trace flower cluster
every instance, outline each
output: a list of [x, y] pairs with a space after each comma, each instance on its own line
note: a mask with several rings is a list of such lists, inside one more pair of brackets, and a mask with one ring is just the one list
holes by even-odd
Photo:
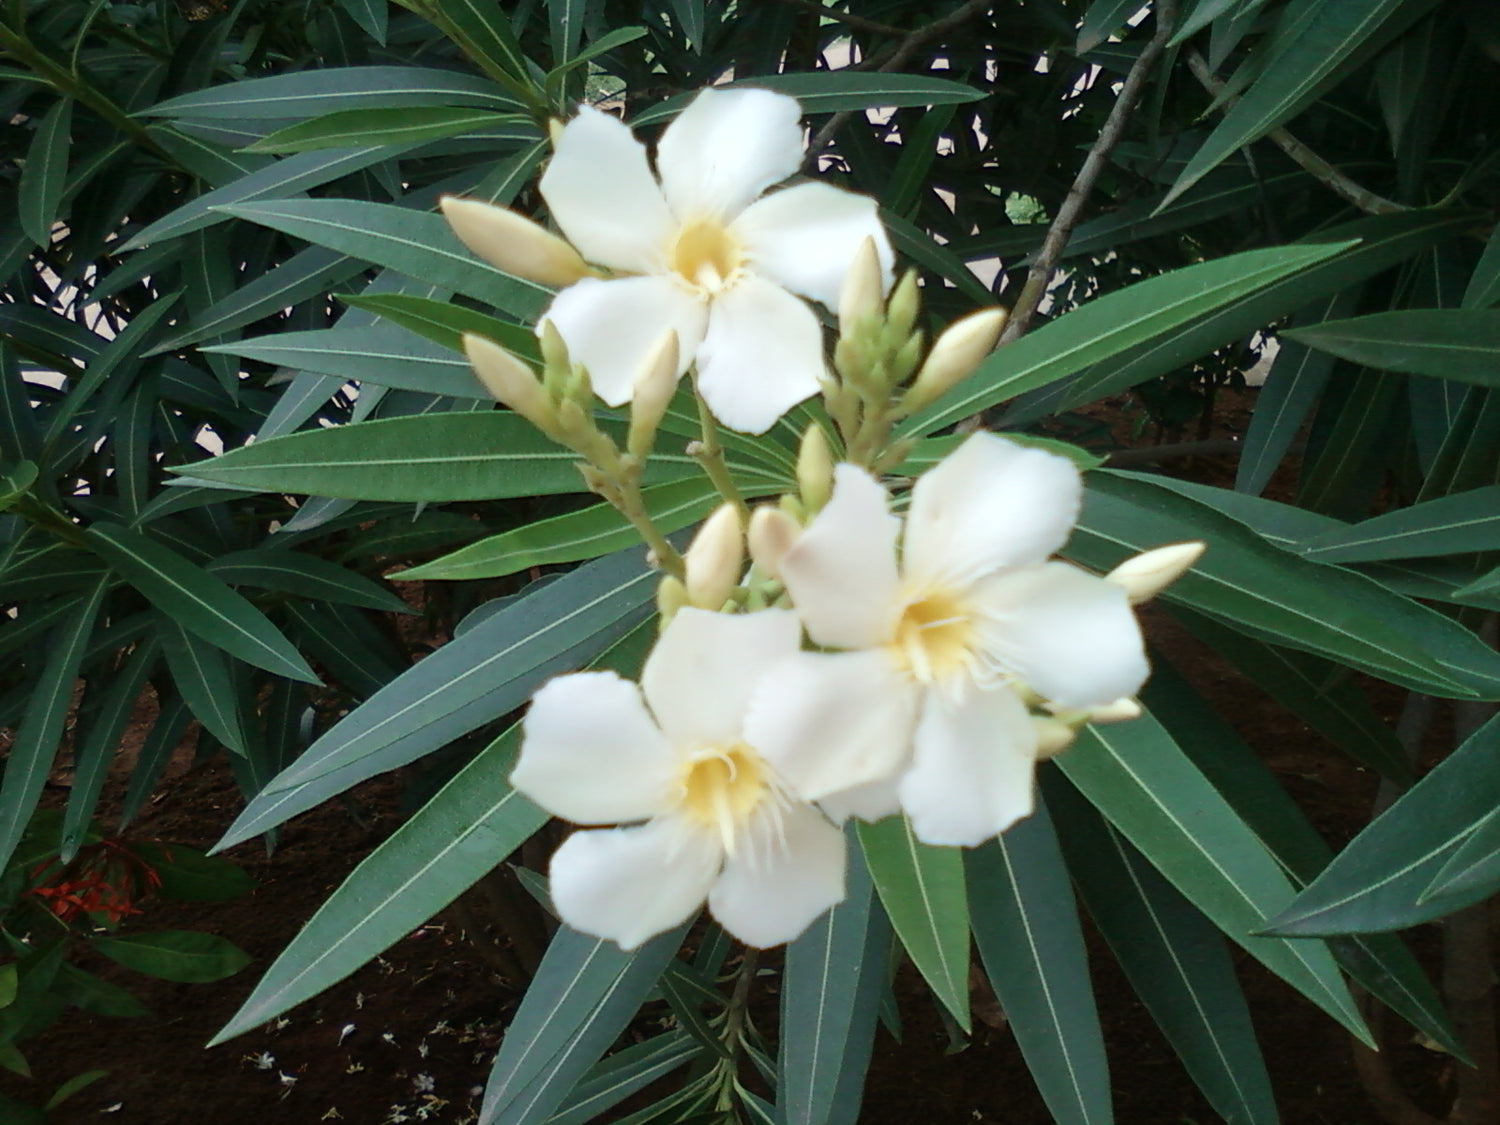
[[[1056, 559], [1079, 515], [1082, 476], [1067, 456], [977, 432], [914, 481], [903, 517], [884, 481], [912, 451], [894, 428], [966, 378], [995, 346], [1005, 314], [985, 309], [955, 323], [926, 349], [914, 273], [891, 286], [891, 252], [870, 200], [815, 182], [760, 194], [801, 164], [797, 103], [762, 89], [703, 92], [661, 136], [653, 172], [646, 150], [616, 119], [587, 108], [562, 130], [540, 190], [567, 242], [521, 216], [471, 200], [446, 200], [444, 211], [469, 247], [502, 268], [562, 287], [539, 326], [546, 365], [541, 377], [490, 341], [465, 340], [477, 374], [499, 399], [580, 455], [585, 481], [637, 526], [664, 574], [657, 593], [663, 628], [636, 684], [608, 671], [557, 676], [534, 695], [512, 784], [551, 812], [582, 826], [551, 859], [554, 907], [568, 924], [630, 948], [691, 918], [704, 904], [728, 931], [752, 946], [792, 940], [844, 894], [845, 820], [902, 814], [928, 845], [977, 846], [1031, 812], [1035, 763], [1066, 748], [1083, 724], [1132, 718], [1148, 668], [1133, 608], [1190, 567], [1201, 543], [1150, 551], [1102, 577]], [[725, 499], [682, 555], [653, 524], [639, 484], [679, 377], [691, 370], [703, 410], [703, 439], [689, 448]], [[820, 391], [834, 434], [813, 423], [804, 434], [794, 491], [753, 512], [738, 493], [709, 416], [739, 431], [762, 433], [795, 403]], [[624, 449], [594, 418], [593, 395], [613, 407], [631, 403]], [[802, 296], [838, 312], [839, 333], [829, 370], [818, 320]]]

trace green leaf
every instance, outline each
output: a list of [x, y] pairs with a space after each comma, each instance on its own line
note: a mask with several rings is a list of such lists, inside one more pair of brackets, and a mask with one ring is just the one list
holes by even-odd
[[1438, 918], [1487, 897], [1492, 889], [1484, 882], [1456, 894], [1422, 898], [1446, 864], [1495, 808], [1494, 794], [1500, 791], [1500, 720], [1499, 716], [1484, 725], [1350, 842], [1303, 892], [1264, 927], [1265, 932], [1291, 936], [1381, 932], [1409, 927]]
[[129, 845], [129, 849], [154, 869], [160, 881], [157, 891], [165, 900], [187, 902], [220, 902], [230, 900], [252, 892], [259, 884], [236, 863], [219, 857], [211, 857], [192, 847], [155, 841], [145, 841]]
[[[1389, 591], [1360, 575], [1300, 559], [1272, 546], [1212, 507], [1210, 501], [1189, 500], [1153, 479], [1112, 471], [1091, 473], [1084, 512], [1065, 553], [1095, 569], [1107, 571], [1130, 554], [1165, 543], [1197, 539], [1209, 540], [1210, 548], [1192, 570], [1162, 595], [1164, 599], [1233, 623], [1239, 631], [1295, 649], [1316, 653], [1420, 691], [1455, 697], [1500, 693], [1500, 656], [1474, 643], [1473, 635], [1442, 616]], [[1210, 493], [1252, 502], [1255, 498], [1214, 489]]]
[[135, 935], [96, 937], [91, 944], [97, 952], [132, 970], [170, 981], [192, 983], [217, 981], [235, 973], [251, 961], [250, 956], [225, 939], [215, 935], [193, 931], [169, 931]]
[[108, 521], [98, 521], [83, 533], [86, 545], [95, 551], [163, 613], [199, 637], [250, 664], [290, 678], [316, 684], [320, 681], [294, 647], [258, 609], [215, 577], [184, 559], [181, 555], [142, 534]]
[[646, 614], [657, 576], [646, 568], [638, 550], [620, 553], [581, 567], [509, 603], [403, 673], [329, 730], [246, 806], [217, 847], [221, 849], [264, 831], [360, 781], [413, 760], [517, 708], [552, 674], [578, 666], [636, 627]]
[[428, 106], [477, 106], [503, 111], [519, 109], [519, 103], [487, 79], [457, 70], [399, 66], [358, 66], [319, 68], [261, 78], [244, 79], [174, 97], [139, 112], [143, 115], [202, 121], [239, 121], [247, 119], [304, 119], [334, 111], [358, 108], [396, 108]]
[[903, 425], [903, 432], [928, 434], [1027, 391], [1053, 383], [1150, 339], [1158, 338], [1198, 316], [1343, 251], [1352, 245], [1348, 242], [1250, 251], [1180, 269], [1093, 300], [996, 351], [956, 390]]
[[1138, 0], [1094, 0], [1085, 14], [1073, 49], [1079, 56], [1085, 54], [1101, 44], [1125, 25], [1127, 20], [1139, 10]]
[[210, 1042], [212, 1047], [272, 1019], [349, 975], [436, 914], [545, 824], [550, 816], [504, 782], [515, 760], [520, 732], [518, 724], [496, 739], [351, 872], [268, 969], [244, 1004]]
[[785, 1125], [856, 1125], [864, 1082], [871, 1055], [880, 1002], [886, 988], [892, 936], [890, 923], [875, 898], [871, 876], [858, 850], [851, 849], [845, 899], [817, 920], [786, 948], [783, 980], [777, 1091], [777, 1117]]
[[1492, 893], [1500, 883], [1500, 807], [1482, 817], [1464, 842], [1448, 858], [1421, 896], [1423, 900], [1455, 897], [1483, 888]]
[[1170, 201], [1227, 158], [1297, 115], [1355, 66], [1372, 55], [1435, 4], [1434, 0], [1304, 0], [1283, 9], [1283, 33], [1272, 42], [1276, 49], [1245, 94], [1232, 107], [1188, 163], [1168, 194]]
[[546, 6], [548, 10], [552, 53], [555, 65], [560, 65], [576, 56], [580, 44], [587, 4], [586, 0], [547, 0]]
[[108, 1075], [110, 1071], [101, 1069], [96, 1069], [79, 1073], [61, 1084], [45, 1104], [45, 1110], [50, 1111], [56, 1108], [74, 1094], [96, 1081]]
[[197, 719], [228, 748], [239, 755], [246, 753], [245, 729], [238, 694], [229, 662], [218, 648], [186, 631], [169, 614], [157, 613], [157, 627], [166, 661], [176, 687]]
[[1430, 500], [1335, 530], [1303, 542], [1302, 554], [1317, 561], [1345, 563], [1407, 558], [1442, 556], [1500, 549], [1500, 485], [1492, 485]]
[[576, 1086], [548, 1121], [548, 1125], [585, 1125], [635, 1092], [701, 1054], [703, 1049], [687, 1031], [679, 1029], [620, 1050], [596, 1064]]
[[59, 969], [54, 991], [70, 1005], [88, 1013], [113, 1019], [126, 1018], [143, 1018], [151, 1015], [151, 1010], [124, 988], [64, 961]]
[[[770, 89], [796, 98], [807, 115], [882, 107], [930, 106], [973, 102], [984, 96], [980, 90], [951, 80], [917, 75], [842, 70], [761, 75], [728, 83], [725, 88], [744, 86]], [[671, 98], [639, 114], [631, 123], [634, 128], [663, 121], [679, 114], [697, 94], [693, 92]]]
[[71, 601], [67, 615], [48, 638], [46, 659], [28, 697], [22, 717], [9, 750], [0, 787], [0, 870], [8, 864], [31, 818], [53, 764], [70, 709], [75, 681], [111, 581], [106, 577], [95, 581], [85, 592]]
[[52, 228], [59, 218], [69, 153], [73, 98], [61, 97], [36, 127], [22, 169], [18, 190], [19, 221], [26, 236], [39, 246], [48, 247], [52, 240]]
[[1044, 793], [1062, 828], [1058, 835], [1081, 897], [1130, 982], [1198, 1086], [1224, 1121], [1251, 1125], [1274, 1125], [1278, 1121], [1273, 1092], [1233, 963], [1218, 930], [1176, 890], [1052, 768], [1042, 773]]
[[1374, 1044], [1328, 949], [1319, 943], [1254, 936], [1268, 917], [1291, 900], [1293, 888], [1274, 857], [1182, 752], [1168, 733], [1150, 714], [1130, 722], [1083, 729], [1075, 746], [1055, 760], [1069, 779], [1120, 833], [1144, 854], [1173, 885], [1228, 936], [1368, 1044]]
[[[402, 417], [299, 433], [263, 441], [182, 468], [191, 476], [238, 487], [355, 499], [408, 501], [497, 499], [583, 492], [585, 488], [576, 468], [577, 455], [551, 442], [521, 417], [506, 411], [485, 411]], [[649, 483], [677, 479], [697, 473], [697, 462], [685, 453], [653, 455], [645, 477]], [[731, 467], [753, 478], [755, 472], [731, 461]]]
[[528, 362], [539, 365], [541, 361], [539, 341], [531, 330], [463, 306], [404, 293], [339, 295], [340, 302], [352, 307], [375, 313], [454, 352], [463, 354], [462, 335], [468, 333], [477, 334], [498, 343]]
[[[535, 567], [582, 561], [637, 544], [640, 536], [623, 516], [609, 504], [599, 504], [531, 524], [480, 540], [433, 561], [390, 575], [397, 580], [468, 579], [501, 577]], [[693, 477], [642, 490], [642, 501], [655, 526], [667, 535], [706, 517], [723, 499], [713, 484], [705, 478]], [[752, 499], [758, 490], [748, 490]]]
[[1423, 309], [1391, 311], [1324, 323], [1287, 332], [1288, 337], [1337, 356], [1380, 369], [1435, 376], [1459, 382], [1484, 386], [1500, 386], [1500, 309]]
[[1500, 227], [1495, 227], [1492, 231], [1478, 262], [1475, 266], [1461, 301], [1462, 307], [1466, 309], [1486, 309], [1500, 302]]
[[531, 140], [537, 136], [536, 127], [527, 116], [516, 114], [498, 114], [490, 110], [439, 106], [398, 108], [361, 108], [336, 111], [287, 126], [245, 147], [242, 151], [285, 154], [344, 146], [384, 145], [431, 141], [463, 134], [495, 140], [497, 130], [503, 130], [505, 140], [516, 134]]
[[428, 0], [417, 9], [442, 29], [480, 68], [520, 96], [537, 101], [535, 85], [531, 77], [532, 68], [517, 38], [509, 17], [498, 5], [479, 0]]
[[687, 924], [656, 937], [629, 953], [615, 945], [560, 926], [509, 1026], [488, 1079], [478, 1125], [540, 1125], [561, 1107], [570, 1091], [630, 1021], [677, 951], [687, 930]]
[[615, 28], [591, 43], [587, 49], [559, 63], [546, 75], [544, 85], [551, 97], [561, 97], [565, 77], [579, 66], [610, 51], [646, 36], [649, 32], [645, 27], [631, 27]]
[[342, 9], [382, 47], [386, 44], [388, 28], [389, 6], [386, 0], [336, 0]]
[[1088, 970], [1088, 961], [1068, 875], [1046, 806], [1039, 802], [1034, 812], [993, 841], [965, 853], [974, 936], [984, 967], [1053, 1120], [1062, 1125], [1112, 1122], [1109, 1073]]
[[440, 215], [401, 206], [344, 199], [284, 199], [278, 202], [229, 204], [218, 208], [220, 212], [276, 229], [290, 235], [395, 270], [428, 285], [465, 294], [523, 320], [533, 320], [551, 299], [551, 289], [505, 273], [471, 255]]
[[207, 572], [232, 585], [246, 585], [295, 595], [301, 597], [353, 605], [388, 613], [413, 613], [411, 607], [386, 587], [367, 577], [319, 556], [274, 548], [256, 548], [219, 555], [206, 566]]
[[959, 849], [925, 845], [916, 839], [905, 816], [897, 815], [872, 824], [858, 823], [857, 830], [864, 856], [885, 911], [909, 956], [935, 993], [966, 1033], [971, 1027], [968, 986], [969, 944], [969, 912], [963, 870], [963, 852]]

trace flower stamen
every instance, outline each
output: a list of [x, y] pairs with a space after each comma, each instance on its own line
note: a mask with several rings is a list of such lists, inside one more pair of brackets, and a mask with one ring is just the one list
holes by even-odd
[[738, 242], [718, 219], [700, 218], [683, 224], [676, 233], [667, 253], [669, 267], [687, 284], [702, 295], [711, 296], [726, 288], [738, 278], [744, 266], [744, 255]]
[[682, 810], [691, 820], [712, 831], [719, 837], [727, 855], [736, 852], [736, 840], [751, 815], [763, 800], [770, 785], [767, 767], [757, 752], [743, 742], [726, 747], [710, 746], [695, 752], [685, 761], [680, 783], [680, 798]]

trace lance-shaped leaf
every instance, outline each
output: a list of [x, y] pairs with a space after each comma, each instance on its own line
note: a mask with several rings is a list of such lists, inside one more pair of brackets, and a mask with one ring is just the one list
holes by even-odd
[[229, 583], [279, 591], [307, 598], [359, 606], [387, 613], [412, 613], [413, 609], [390, 590], [371, 579], [316, 555], [266, 548], [257, 548], [220, 555], [207, 565], [208, 572]]
[[623, 1049], [597, 1063], [576, 1086], [549, 1120], [547, 1125], [585, 1125], [633, 1093], [703, 1053], [702, 1048], [688, 1031], [678, 1029]]
[[157, 627], [166, 661], [176, 687], [196, 718], [229, 749], [242, 755], [246, 752], [245, 729], [229, 661], [219, 649], [182, 628], [170, 615], [157, 613]]
[[1483, 881], [1451, 894], [1422, 898], [1444, 867], [1494, 810], [1496, 793], [1500, 791], [1500, 719], [1490, 720], [1349, 843], [1315, 881], [1265, 927], [1266, 932], [1287, 935], [1324, 935], [1391, 931], [1430, 921], [1487, 897], [1492, 888]]
[[320, 681], [295, 648], [257, 608], [225, 584], [169, 548], [140, 533], [107, 521], [98, 521], [84, 532], [85, 542], [158, 609], [201, 638], [248, 663], [280, 675], [314, 684]]
[[[581, 492], [586, 489], [577, 470], [577, 455], [540, 434], [531, 424], [511, 412], [485, 411], [407, 416], [292, 434], [253, 444], [182, 468], [186, 475], [238, 487], [355, 499], [404, 501], [493, 499]], [[697, 474], [697, 462], [684, 452], [653, 455], [644, 478], [650, 484]], [[730, 463], [736, 474], [755, 475], [735, 458]]]
[[478, 623], [391, 682], [327, 732], [248, 804], [217, 847], [222, 848], [264, 831], [364, 779], [413, 760], [517, 708], [549, 675], [582, 665], [643, 620], [657, 579], [637, 550], [611, 555], [546, 583]]
[[18, 190], [19, 219], [23, 230], [31, 241], [43, 247], [50, 246], [53, 226], [58, 219], [65, 182], [70, 144], [73, 98], [65, 96], [59, 99], [37, 125], [23, 165]]
[[1141, 851], [1182, 894], [1237, 943], [1346, 1027], [1353, 1035], [1374, 1046], [1370, 1035], [1328, 948], [1315, 942], [1258, 936], [1268, 918], [1290, 902], [1294, 890], [1275, 858], [1184, 754], [1166, 730], [1148, 714], [1131, 722], [1084, 729], [1074, 747], [1057, 759], [1059, 767], [1110, 823]]
[[377, 314], [452, 351], [463, 354], [462, 336], [467, 333], [477, 334], [500, 344], [509, 351], [535, 364], [541, 364], [539, 341], [531, 330], [464, 306], [404, 293], [363, 293], [338, 296], [341, 302], [354, 308]]
[[902, 944], [932, 990], [965, 1031], [971, 1029], [968, 986], [969, 947], [969, 914], [961, 849], [927, 845], [916, 839], [905, 816], [896, 814], [873, 824], [859, 822], [857, 829], [863, 853], [881, 901]]
[[210, 1042], [215, 1045], [260, 1025], [346, 977], [437, 913], [546, 823], [549, 815], [510, 787], [506, 779], [516, 756], [520, 730], [517, 725], [495, 740], [347, 876], [268, 969], [244, 1004]]
[[954, 392], [901, 427], [906, 432], [928, 434], [1003, 401], [1067, 377], [1151, 339], [1157, 338], [1208, 312], [1349, 248], [1349, 242], [1250, 251], [1176, 270], [1093, 300], [996, 351]]
[[[796, 98], [806, 115], [881, 107], [931, 106], [972, 102], [984, 96], [982, 92], [959, 82], [930, 76], [843, 70], [759, 75], [726, 85], [743, 85], [771, 89]], [[630, 124], [636, 127], [670, 119], [687, 107], [696, 93], [688, 93], [668, 99], [639, 114]]]
[[1302, 543], [1302, 553], [1309, 558], [1326, 562], [1359, 562], [1492, 551], [1500, 547], [1500, 485], [1490, 485], [1423, 502], [1317, 536]]
[[[1417, 690], [1458, 697], [1500, 695], [1500, 658], [1493, 651], [1476, 652], [1461, 642], [1472, 633], [1361, 576], [1307, 562], [1268, 544], [1231, 518], [1148, 480], [1123, 473], [1102, 471], [1091, 474], [1086, 507], [1066, 553], [1096, 569], [1107, 570], [1132, 553], [1168, 542], [1205, 538], [1212, 546], [1196, 566], [1162, 597], [1235, 624], [1236, 629], [1278, 644], [1323, 655]], [[1431, 644], [1414, 643], [1413, 633], [1392, 621], [1405, 615], [1406, 606], [1418, 620], [1437, 618], [1422, 639], [1433, 638]], [[1245, 502], [1258, 498], [1224, 492]]]
[[965, 853], [974, 937], [987, 974], [1014, 1031], [1028, 1067], [1054, 1120], [1061, 1125], [1108, 1125], [1112, 1120], [1109, 1075], [1100, 1025], [1089, 978], [1087, 957], [1068, 874], [1046, 806], [1039, 801], [1035, 811], [996, 839]]
[[153, 933], [95, 937], [91, 944], [97, 952], [133, 970], [170, 981], [196, 983], [216, 981], [235, 973], [250, 961], [250, 956], [224, 938], [203, 932], [167, 930]]
[[520, 108], [516, 101], [490, 81], [475, 75], [454, 70], [401, 66], [360, 66], [320, 68], [228, 83], [161, 101], [140, 114], [186, 120], [303, 119], [341, 109], [443, 105], [488, 107], [503, 111]]
[[1218, 930], [1175, 889], [1053, 769], [1041, 772], [1048, 803], [1062, 828], [1058, 836], [1085, 905], [1140, 998], [1202, 1092], [1225, 1121], [1246, 1125], [1276, 1125], [1278, 1118], [1270, 1082], [1228, 950]]
[[46, 659], [30, 692], [0, 782], [0, 867], [8, 863], [32, 816], [55, 757], [70, 707], [76, 677], [110, 583], [107, 577], [96, 580], [69, 606], [70, 610], [50, 638]]
[[1386, 370], [1428, 375], [1481, 386], [1500, 386], [1500, 309], [1424, 309], [1392, 311], [1325, 323], [1288, 332], [1288, 336], [1307, 345], [1362, 364]]
[[505, 273], [471, 255], [441, 215], [400, 206], [343, 199], [284, 199], [278, 202], [232, 204], [221, 207], [220, 211], [400, 272], [435, 287], [465, 294], [523, 320], [533, 320], [551, 299], [551, 289]]
[[439, 106], [398, 108], [359, 108], [333, 111], [283, 128], [245, 147], [244, 152], [292, 153], [332, 147], [431, 141], [459, 135], [472, 135], [494, 141], [498, 130], [503, 129], [507, 135], [536, 139], [538, 132], [531, 118], [516, 114], [498, 114], [490, 110]]
[[886, 988], [892, 928], [876, 898], [869, 871], [858, 850], [851, 848], [845, 900], [819, 919], [787, 947], [781, 995], [782, 1007], [777, 1090], [777, 1118], [781, 1125], [853, 1125], [858, 1120], [866, 1071], [870, 1060], [881, 998]]
[[549, 1120], [573, 1088], [623, 1030], [660, 977], [680, 945], [687, 928], [687, 923], [627, 953], [612, 943], [584, 935], [565, 926], [560, 927], [509, 1026], [488, 1079], [480, 1112], [480, 1125], [538, 1125]]

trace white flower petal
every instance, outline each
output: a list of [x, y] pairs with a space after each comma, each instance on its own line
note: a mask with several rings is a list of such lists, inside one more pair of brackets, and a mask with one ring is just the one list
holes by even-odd
[[685, 372], [707, 324], [707, 307], [665, 277], [649, 276], [609, 280], [585, 279], [561, 291], [541, 319], [552, 322], [566, 343], [572, 360], [587, 367], [595, 393], [610, 406], [619, 406], [630, 399], [636, 375], [669, 328], [678, 333], [682, 368]]
[[771, 427], [790, 407], [816, 393], [824, 368], [822, 331], [815, 315], [804, 302], [776, 284], [748, 274], [715, 296], [709, 305], [708, 325], [697, 353], [699, 390], [717, 419], [733, 430], [758, 434]]
[[1067, 458], [1023, 446], [991, 434], [977, 433], [920, 478], [913, 489], [904, 542], [904, 572], [910, 583], [968, 583], [1000, 567], [1040, 563], [1064, 544], [1076, 520], [1082, 495], [1079, 471]]
[[844, 653], [796, 653], [779, 662], [759, 680], [745, 724], [747, 739], [766, 758], [798, 797], [809, 801], [894, 775], [908, 760], [919, 692], [895, 667], [882, 649]]
[[795, 614], [775, 609], [733, 616], [687, 607], [678, 611], [657, 642], [643, 668], [641, 680], [645, 696], [666, 738], [684, 751], [707, 746], [728, 747], [743, 740], [746, 712], [759, 675], [799, 649], [801, 632]]
[[854, 649], [874, 647], [889, 640], [900, 608], [895, 543], [901, 522], [889, 512], [887, 492], [866, 471], [843, 463], [835, 468], [835, 484], [831, 500], [780, 560], [781, 577], [812, 640], [823, 646]]
[[728, 857], [722, 874], [709, 893], [709, 906], [714, 918], [728, 931], [748, 945], [765, 948], [794, 940], [823, 912], [844, 898], [845, 850], [843, 834], [810, 806], [796, 803], [787, 809], [769, 809], [753, 818], [739, 840], [735, 854]]
[[742, 88], [722, 90], [704, 89], [666, 129], [657, 147], [657, 166], [665, 195], [678, 219], [685, 221], [702, 216], [732, 218], [769, 186], [795, 173], [804, 157], [799, 104], [792, 98], [763, 89]]
[[983, 623], [984, 647], [1042, 697], [1065, 707], [1082, 708], [1106, 704], [1137, 692], [1149, 673], [1140, 629], [1124, 589], [1063, 562], [1053, 562], [1001, 573], [981, 583], [975, 593]]
[[936, 692], [929, 692], [916, 731], [913, 764], [898, 783], [901, 802], [919, 839], [932, 845], [975, 846], [994, 836], [1032, 811], [1036, 734], [1027, 709], [1015, 693], [1004, 687], [987, 691], [973, 691], [957, 704]]
[[676, 225], [648, 162], [645, 148], [618, 119], [590, 107], [583, 107], [564, 129], [539, 186], [556, 222], [585, 259], [610, 268], [630, 272], [648, 272], [661, 269], [665, 247]]
[[872, 823], [901, 810], [899, 795], [899, 774], [831, 795], [818, 802], [820, 808], [834, 821], [841, 824], [852, 816]]
[[554, 814], [579, 824], [608, 824], [649, 818], [669, 807], [681, 759], [651, 720], [636, 685], [608, 671], [562, 675], [548, 682], [535, 695], [525, 721], [522, 748], [510, 780], [517, 789]]
[[560, 918], [575, 930], [617, 942], [624, 950], [634, 949], [648, 939], [687, 920], [705, 900], [724, 856], [712, 838], [694, 832], [677, 818], [663, 818], [638, 827], [575, 832], [553, 855], [549, 869], [551, 896]]
[[777, 191], [751, 204], [731, 225], [731, 232], [740, 238], [749, 255], [751, 269], [793, 291], [836, 310], [846, 275], [866, 237], [874, 239], [885, 289], [889, 288], [894, 257], [884, 227], [879, 221], [874, 198], [840, 190], [828, 184], [812, 182]]

